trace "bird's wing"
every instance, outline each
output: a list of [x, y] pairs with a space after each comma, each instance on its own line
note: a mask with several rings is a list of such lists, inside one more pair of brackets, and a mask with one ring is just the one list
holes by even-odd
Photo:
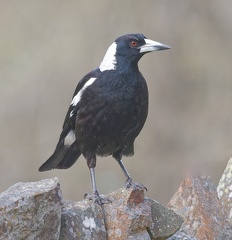
[[82, 78], [79, 82], [76, 88], [70, 105], [65, 118], [63, 125], [63, 129], [60, 135], [60, 139], [59, 142], [67, 136], [70, 132], [71, 131], [75, 131], [75, 125], [77, 113], [79, 109], [79, 104], [78, 104], [81, 97], [82, 93], [87, 86], [91, 84], [94, 80], [96, 80], [100, 72], [99, 69], [95, 69]]
[[82, 78], [77, 85], [76, 89], [73, 95], [72, 101], [67, 112], [63, 125], [62, 131], [58, 142], [55, 150], [53, 154], [38, 170], [43, 171], [49, 170], [55, 168], [63, 169], [64, 168], [68, 168], [72, 166], [81, 154], [76, 143], [75, 128], [76, 119], [77, 113], [79, 109], [79, 102], [83, 91], [87, 87], [95, 80], [96, 80], [98, 75], [99, 75], [100, 71], [99, 69], [95, 69]]

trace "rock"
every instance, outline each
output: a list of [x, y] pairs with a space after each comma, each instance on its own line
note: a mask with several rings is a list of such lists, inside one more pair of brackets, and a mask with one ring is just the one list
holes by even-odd
[[152, 223], [149, 229], [149, 231], [152, 237], [152, 239], [165, 239], [170, 236], [174, 234], [181, 226], [182, 222], [183, 224], [183, 219], [172, 210], [169, 209], [165, 207], [161, 204], [151, 199], [146, 199], [149, 203], [151, 207], [151, 211]]
[[151, 240], [149, 233], [146, 231], [142, 231], [142, 232], [135, 234], [132, 235], [127, 238], [127, 240]]
[[130, 240], [160, 240], [166, 239], [177, 231], [180, 227], [183, 220], [176, 214], [159, 203], [151, 199], [144, 197], [144, 189], [139, 186], [138, 188], [128, 189], [123, 188], [111, 193], [106, 196], [111, 202], [102, 206], [102, 207], [87, 200], [83, 200], [79, 202], [63, 201], [59, 185], [58, 178], [28, 183], [18, 183], [11, 187], [0, 195], [0, 240], [4, 240], [8, 239], [13, 240], [23, 239], [32, 240], [46, 239], [57, 240], [76, 240], [80, 239], [91, 240], [117, 240], [121, 239]]
[[52, 239], [54, 240], [59, 239], [60, 226], [61, 220], [61, 201], [62, 195], [60, 189], [59, 182], [57, 178], [48, 179], [37, 182], [25, 183], [18, 183], [9, 188], [8, 190], [0, 194], [0, 239], [8, 239], [12, 240], [25, 239], [29, 240], [40, 239]]
[[172, 210], [169, 210], [159, 203], [147, 198], [144, 198], [144, 190], [139, 189], [128, 189], [122, 188], [117, 191], [113, 192], [106, 196], [111, 202], [110, 204], [103, 205], [103, 209], [105, 216], [105, 222], [108, 236], [108, 240], [133, 239], [139, 240], [150, 239], [165, 239], [174, 233], [179, 229], [182, 222], [181, 218], [175, 214]]
[[107, 238], [105, 226], [104, 221], [104, 215], [102, 210], [100, 206], [96, 204], [90, 204], [90, 201], [83, 200], [75, 203], [70, 201], [64, 201], [62, 210], [61, 225], [61, 229], [60, 240], [67, 240], [82, 239], [89, 240], [96, 239], [106, 240]]
[[144, 190], [138, 189], [128, 189], [122, 188], [117, 191], [113, 192], [106, 196], [111, 202], [111, 203], [103, 205], [103, 210], [105, 214], [105, 222], [108, 236], [108, 240], [133, 239], [134, 234], [140, 233], [146, 231], [146, 228], [150, 226], [152, 220], [150, 215], [151, 211], [149, 204], [144, 204]]
[[181, 231], [176, 232], [172, 237], [168, 238], [168, 240], [197, 240], [197, 238], [193, 237], [190, 236], [186, 234], [180, 230]]
[[227, 228], [228, 224], [221, 204], [218, 198], [216, 188], [211, 179], [208, 177], [200, 176], [202, 177], [197, 177], [187, 178], [183, 181], [180, 187], [173, 197], [168, 205], [173, 210], [184, 218], [184, 222], [181, 228], [181, 231], [188, 235], [195, 237], [200, 240], [211, 239], [224, 240], [228, 238], [221, 238], [222, 234], [228, 234]]
[[217, 239], [218, 240], [231, 240], [232, 238], [232, 228], [231, 224], [227, 226], [226, 227], [223, 231], [222, 231]]
[[219, 182], [217, 189], [218, 195], [223, 207], [225, 212], [227, 216], [228, 221], [232, 224], [232, 158], [230, 158], [222, 176]]

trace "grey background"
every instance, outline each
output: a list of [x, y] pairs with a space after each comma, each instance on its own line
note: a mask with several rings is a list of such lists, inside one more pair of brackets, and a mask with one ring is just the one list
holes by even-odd
[[[60, 179], [63, 194], [66, 199], [80, 200], [85, 192], [91, 192], [89, 172], [82, 156], [70, 170], [56, 170], [40, 173], [36, 170], [53, 152], [58, 139], [65, 115], [77, 83], [87, 72], [99, 65], [108, 47], [117, 37], [126, 33], [141, 32], [149, 38], [172, 46], [172, 50], [151, 53], [143, 57], [139, 65], [149, 87], [150, 101], [149, 115], [145, 127], [137, 139], [134, 157], [123, 159], [134, 180], [142, 182], [148, 189], [147, 195], [165, 204], [177, 189], [181, 181], [186, 175], [204, 173], [211, 176], [216, 184], [231, 153], [232, 131], [232, 115], [231, 111], [232, 93], [232, 16], [231, 12], [232, 4], [230, 0], [216, 0], [204, 1], [182, 0], [171, 1], [165, 0], [145, 0], [89, 1], [0, 1], [0, 153], [0, 193], [18, 181], [33, 181], [56, 176]], [[111, 157], [98, 158], [96, 173], [98, 188], [101, 193], [107, 193], [122, 186], [125, 179], [118, 165]]]

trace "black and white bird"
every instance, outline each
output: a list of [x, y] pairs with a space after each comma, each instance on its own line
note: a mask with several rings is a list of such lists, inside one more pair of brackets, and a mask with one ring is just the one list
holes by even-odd
[[136, 185], [132, 180], [122, 161], [122, 155], [129, 156], [134, 155], [134, 141], [143, 127], [147, 117], [148, 111], [148, 91], [146, 82], [138, 67], [138, 62], [142, 56], [146, 53], [154, 51], [169, 49], [170, 47], [161, 43], [148, 39], [142, 34], [127, 34], [116, 39], [108, 49], [99, 67], [93, 70], [83, 77], [77, 85], [71, 103], [64, 121], [63, 128], [58, 143], [54, 152], [50, 158], [39, 168], [39, 171], [45, 171], [53, 169], [66, 169], [72, 166], [80, 156], [82, 154], [86, 160], [90, 171], [93, 193], [87, 197], [100, 205], [104, 203], [104, 199], [99, 195], [96, 184], [94, 169], [96, 165], [96, 155], [105, 156], [112, 155], [119, 164], [126, 177], [126, 188]]

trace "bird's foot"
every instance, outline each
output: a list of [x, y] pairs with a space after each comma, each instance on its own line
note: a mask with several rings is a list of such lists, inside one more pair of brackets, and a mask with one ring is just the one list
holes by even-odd
[[125, 183], [125, 187], [128, 189], [129, 188], [135, 189], [139, 189], [144, 190], [144, 188], [147, 192], [147, 188], [143, 185], [140, 183], [133, 182], [131, 178], [128, 178]]
[[112, 202], [110, 200], [106, 198], [102, 198], [99, 194], [97, 190], [96, 192], [95, 192], [92, 194], [87, 193], [84, 195], [84, 199], [90, 200], [94, 203], [96, 203], [101, 206], [104, 204], [108, 204]]

